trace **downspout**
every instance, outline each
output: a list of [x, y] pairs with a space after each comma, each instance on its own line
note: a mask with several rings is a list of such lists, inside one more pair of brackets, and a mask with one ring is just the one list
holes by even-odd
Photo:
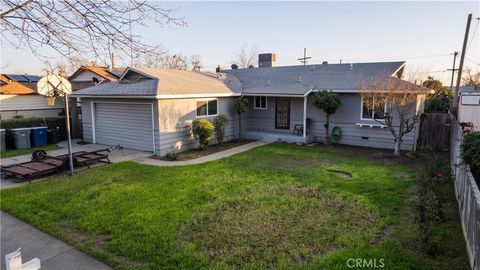
[[303, 138], [306, 138], [307, 127], [306, 126], [306, 120], [307, 116], [306, 118], [307, 104], [307, 100], [308, 96], [304, 96], [304, 100], [303, 117]]

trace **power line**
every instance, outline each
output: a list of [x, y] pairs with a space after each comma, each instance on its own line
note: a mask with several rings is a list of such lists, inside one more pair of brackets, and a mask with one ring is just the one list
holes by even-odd
[[475, 30], [473, 32], [472, 37], [468, 45], [467, 44], [467, 49], [465, 50], [469, 50], [468, 49], [474, 40], [475, 35], [478, 29], [479, 24], [480, 22], [480, 18], [476, 18], [477, 22], [475, 28]]

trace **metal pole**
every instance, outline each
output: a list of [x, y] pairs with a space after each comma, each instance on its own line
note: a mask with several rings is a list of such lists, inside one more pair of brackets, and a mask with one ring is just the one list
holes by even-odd
[[453, 85], [454, 79], [455, 69], [456, 71], [455, 66], [456, 58], [458, 54], [458, 53], [456, 50], [454, 53], [453, 65], [452, 70], [452, 75], [451, 79], [450, 90], [453, 90]]
[[64, 95], [65, 99], [65, 103], [66, 121], [66, 126], [68, 145], [69, 167], [70, 171], [70, 176], [73, 176], [74, 171], [73, 170], [73, 165], [72, 146], [71, 140], [70, 123], [70, 116], [69, 109], [68, 94], [65, 93]]
[[468, 14], [466, 29], [465, 33], [463, 45], [461, 54], [459, 67], [457, 75], [457, 80], [453, 104], [453, 111], [456, 118], [457, 116], [458, 111], [459, 95], [459, 90], [463, 68], [464, 61], [469, 33], [470, 26], [472, 18], [472, 14]]

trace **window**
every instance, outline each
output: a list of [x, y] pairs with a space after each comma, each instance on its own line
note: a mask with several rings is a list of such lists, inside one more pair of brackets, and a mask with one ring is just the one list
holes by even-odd
[[254, 99], [254, 109], [267, 109], [267, 97], [265, 96], [255, 96]]
[[198, 100], [196, 101], [197, 111], [197, 115], [198, 117], [207, 116], [214, 116], [218, 114], [218, 100], [216, 99], [211, 99], [209, 100]]
[[374, 97], [362, 97], [362, 110], [361, 119], [364, 120], [372, 119], [373, 120], [375, 119], [380, 120], [384, 119], [384, 116], [387, 110], [387, 104]]

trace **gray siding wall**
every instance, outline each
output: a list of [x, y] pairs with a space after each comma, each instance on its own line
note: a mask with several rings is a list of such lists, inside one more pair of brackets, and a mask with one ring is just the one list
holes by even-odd
[[[197, 118], [196, 113], [196, 99], [166, 99], [160, 100], [158, 106], [160, 114], [159, 125], [160, 123], [160, 155], [164, 155], [173, 150], [178, 152], [187, 150], [198, 146], [198, 144], [191, 132], [191, 123]], [[226, 129], [225, 141], [233, 139], [236, 135], [238, 123], [234, 108], [234, 98], [227, 97], [229, 98], [218, 98], [218, 114], [224, 114], [229, 118], [230, 122]], [[213, 121], [214, 116], [204, 117], [204, 118]]]
[[[342, 137], [339, 143], [344, 144], [371, 147], [393, 149], [395, 145], [395, 141], [391, 133], [387, 128], [371, 127], [360, 127], [355, 124], [359, 123], [368, 124], [380, 124], [372, 120], [361, 120], [361, 97], [357, 94], [340, 94], [342, 104], [338, 111], [331, 117], [330, 131], [335, 126], [341, 127], [342, 133]], [[303, 98], [291, 98], [290, 130], [275, 130], [275, 97], [267, 97], [267, 110], [262, 110], [254, 109], [253, 101], [253, 97], [249, 97], [249, 110], [245, 114], [246, 130], [267, 131], [292, 132], [295, 124], [303, 124]], [[307, 117], [311, 119], [311, 125], [308, 133], [315, 135], [316, 141], [320, 142], [324, 140], [325, 132], [325, 113], [312, 105], [313, 97], [309, 97], [307, 101]], [[403, 137], [402, 150], [412, 150], [417, 132], [414, 130]], [[415, 110], [415, 106], [412, 106], [412, 116]], [[396, 117], [393, 118], [398, 121]]]
[[275, 105], [276, 97], [267, 97], [267, 109], [254, 109], [254, 97], [248, 97], [248, 111], [241, 116], [245, 119], [244, 127], [241, 128], [245, 130], [264, 131], [276, 131], [280, 132], [282, 131], [288, 133], [288, 132], [292, 133], [295, 124], [303, 124], [303, 98], [290, 98], [290, 130], [280, 129], [275, 129]]
[[86, 142], [93, 143], [93, 132], [92, 127], [93, 123], [92, 116], [92, 103], [126, 103], [124, 104], [133, 103], [144, 103], [153, 104], [154, 114], [154, 128], [155, 150], [155, 154], [160, 154], [160, 136], [159, 132], [158, 109], [158, 101], [149, 99], [122, 99], [88, 98], [81, 98], [82, 116], [83, 138]]

